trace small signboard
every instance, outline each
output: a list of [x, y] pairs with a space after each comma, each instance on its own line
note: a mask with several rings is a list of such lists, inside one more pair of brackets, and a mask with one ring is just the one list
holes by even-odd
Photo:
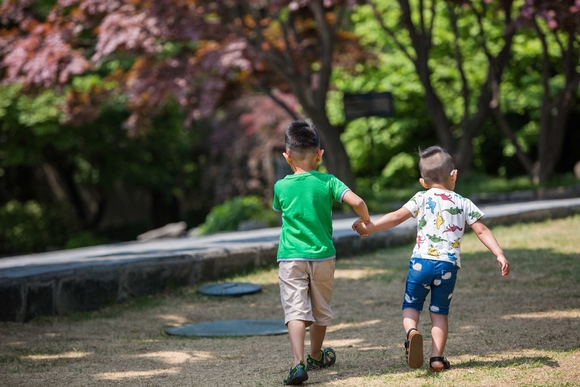
[[392, 92], [370, 92], [372, 93], [358, 94], [344, 93], [343, 101], [344, 105], [345, 117], [347, 121], [357, 118], [362, 117], [378, 116], [379, 117], [393, 117], [393, 109]]

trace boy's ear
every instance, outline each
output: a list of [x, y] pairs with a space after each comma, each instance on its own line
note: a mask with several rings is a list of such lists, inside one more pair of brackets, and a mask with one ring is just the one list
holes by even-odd
[[283, 152], [283, 155], [288, 164], [291, 164], [291, 157], [289, 153], [285, 152]]
[[419, 181], [422, 186], [427, 189], [429, 188], [427, 184], [423, 178], [419, 178]]
[[323, 149], [319, 149], [317, 153], [317, 159], [316, 157], [317, 162], [321, 162], [324, 151]]
[[453, 174], [451, 176], [451, 181], [454, 182], [457, 180], [458, 171], [456, 168], [453, 172]]

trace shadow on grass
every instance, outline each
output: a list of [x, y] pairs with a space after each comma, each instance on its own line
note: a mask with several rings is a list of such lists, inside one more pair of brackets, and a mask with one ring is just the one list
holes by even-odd
[[486, 360], [478, 360], [472, 359], [465, 361], [452, 364], [452, 369], [488, 368], [505, 368], [514, 367], [537, 368], [545, 366], [553, 368], [559, 367], [559, 363], [548, 356], [537, 356], [535, 357], [523, 356], [515, 357], [510, 359], [494, 360], [490, 361]]

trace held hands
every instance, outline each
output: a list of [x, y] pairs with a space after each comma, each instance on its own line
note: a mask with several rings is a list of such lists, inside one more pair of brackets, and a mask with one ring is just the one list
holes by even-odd
[[369, 233], [367, 228], [367, 224], [369, 224], [372, 222], [366, 222], [366, 223], [360, 218], [353, 223], [352, 228], [355, 231], [361, 236], [363, 237], [367, 237], [371, 234]]
[[497, 260], [501, 270], [501, 275], [504, 276], [505, 276], [509, 275], [510, 271], [510, 265], [509, 263], [503, 254], [497, 256]]

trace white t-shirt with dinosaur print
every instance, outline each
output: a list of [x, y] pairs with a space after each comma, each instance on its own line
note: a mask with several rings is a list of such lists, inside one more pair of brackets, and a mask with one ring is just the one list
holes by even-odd
[[448, 261], [461, 268], [460, 259], [460, 247], [465, 228], [483, 217], [483, 212], [470, 200], [454, 192], [437, 188], [433, 188], [426, 191], [418, 192], [404, 205], [417, 221], [417, 235], [416, 244], [413, 251], [413, 258], [422, 258], [426, 259]]

